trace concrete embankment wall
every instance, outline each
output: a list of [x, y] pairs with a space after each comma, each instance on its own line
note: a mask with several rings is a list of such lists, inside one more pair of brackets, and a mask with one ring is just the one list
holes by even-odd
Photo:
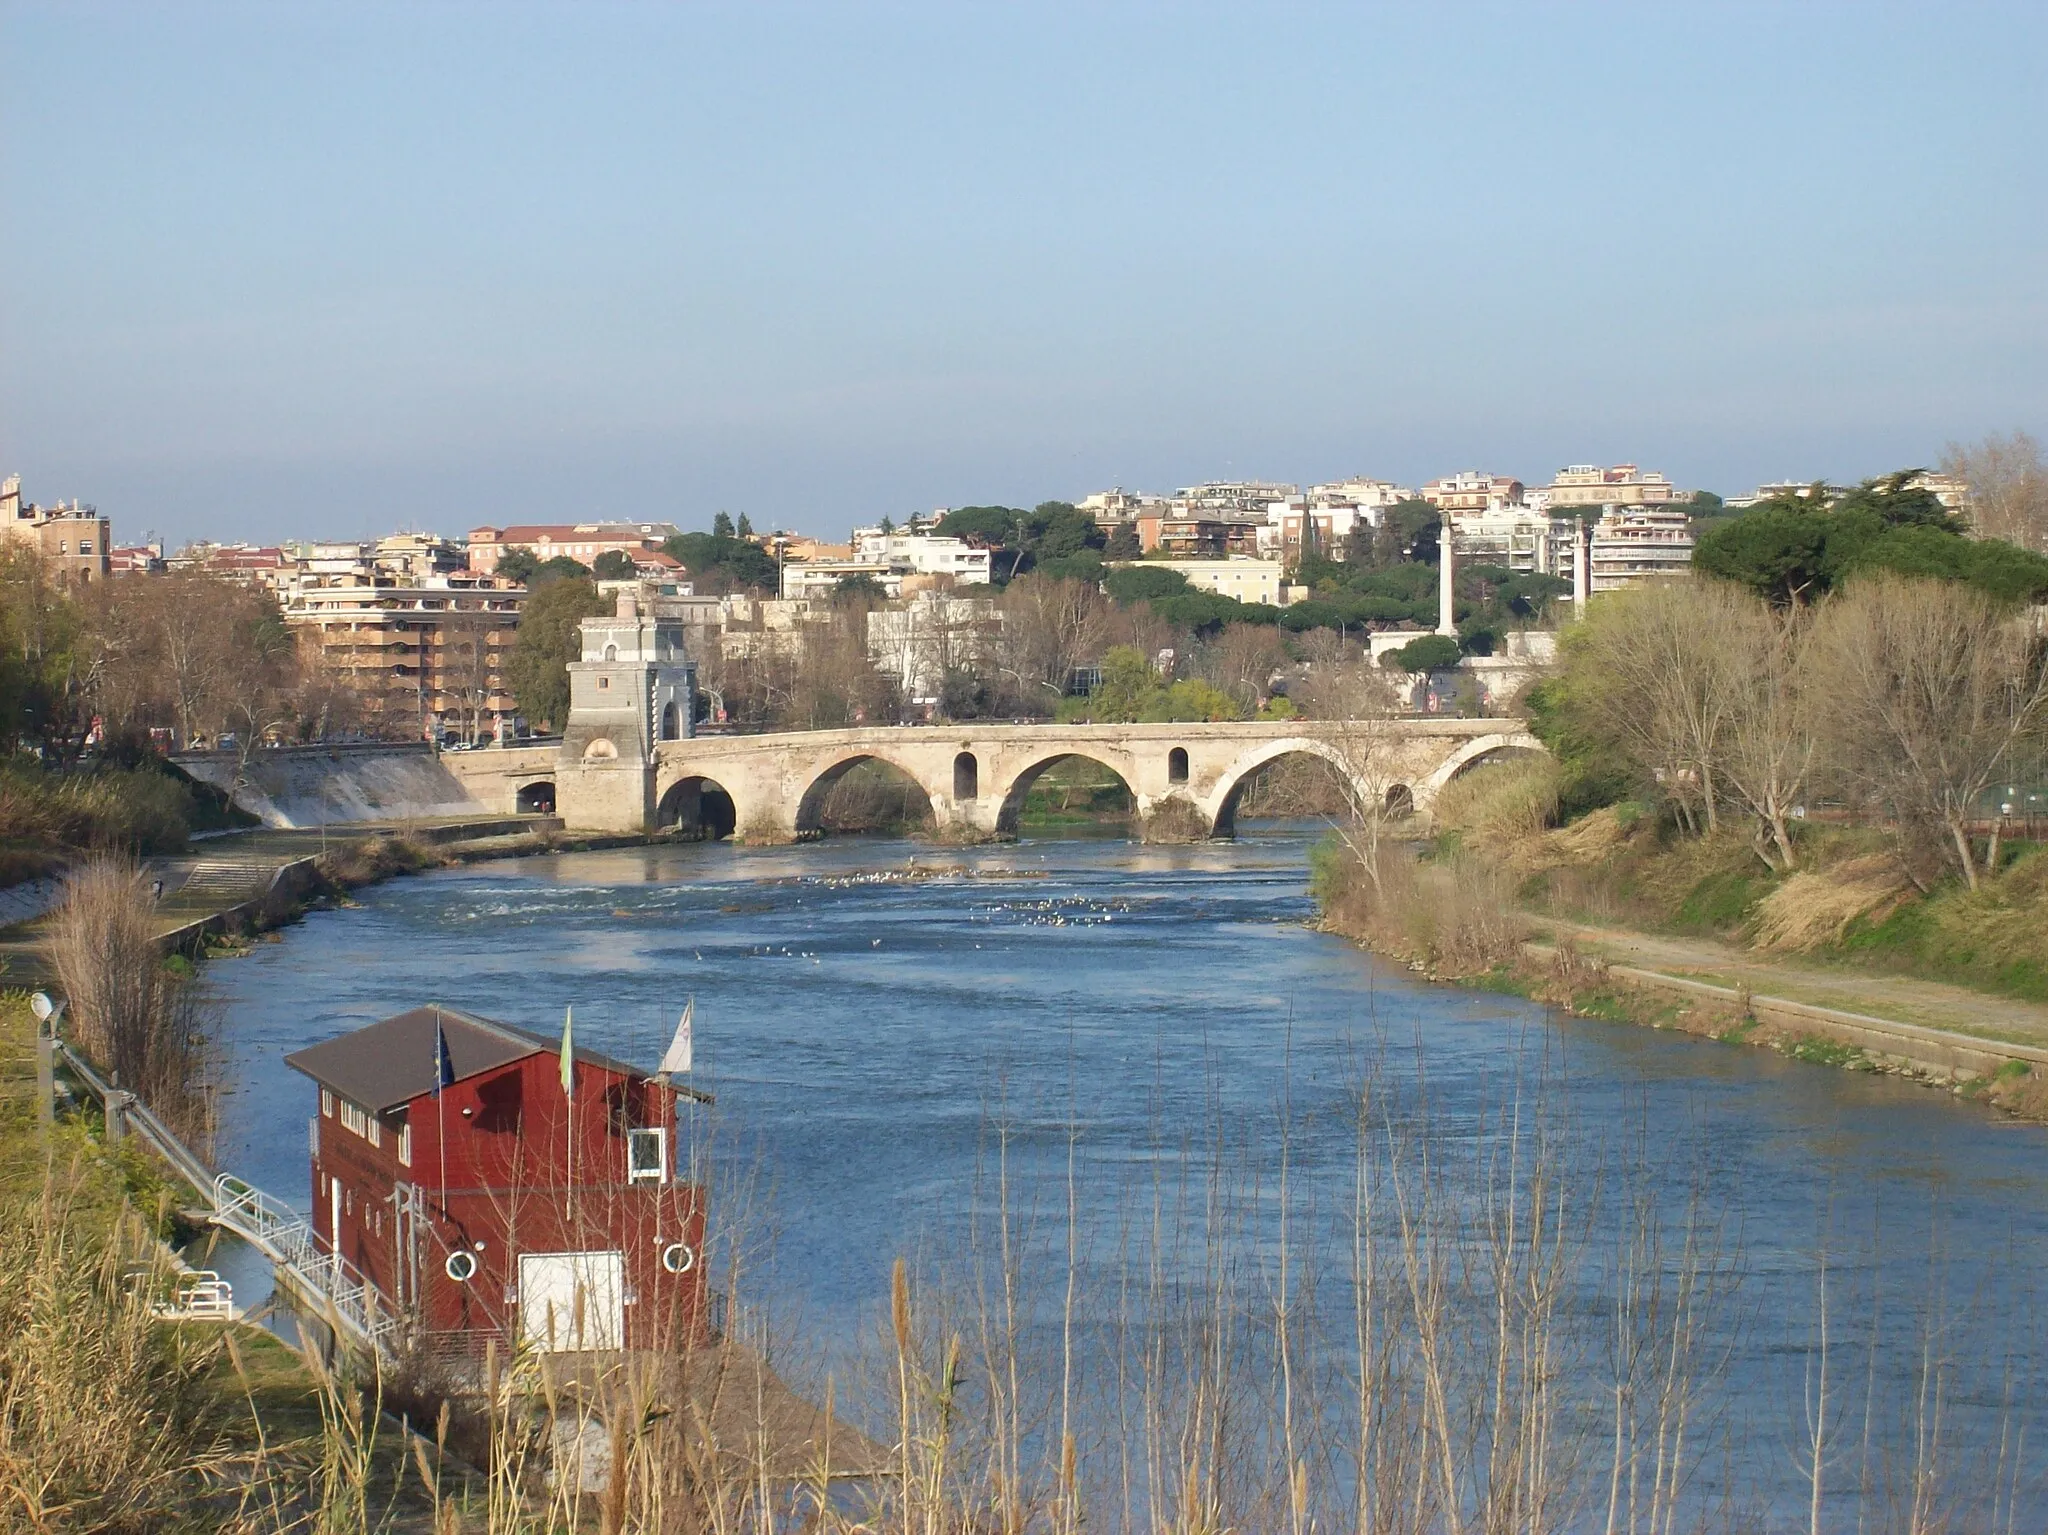
[[189, 774], [230, 794], [236, 804], [274, 828], [308, 828], [323, 825], [464, 817], [488, 813], [426, 743], [417, 744], [307, 747], [259, 750], [250, 756], [239, 784], [234, 753], [195, 753], [179, 755], [176, 763]]

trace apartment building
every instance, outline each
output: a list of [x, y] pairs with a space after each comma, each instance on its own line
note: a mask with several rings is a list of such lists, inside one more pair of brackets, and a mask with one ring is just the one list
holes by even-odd
[[1634, 463], [1605, 467], [1594, 465], [1571, 465], [1557, 472], [1550, 484], [1540, 489], [1533, 498], [1554, 511], [1567, 511], [1574, 508], [1667, 505], [1678, 499], [1674, 485], [1661, 473], [1641, 471]]
[[855, 529], [852, 538], [852, 561], [887, 566], [902, 575], [949, 576], [959, 585], [988, 584], [991, 578], [991, 550], [974, 546], [959, 538], [937, 536], [923, 531], [887, 531], [874, 527]]
[[1525, 504], [1526, 496], [1524, 484], [1513, 477], [1473, 471], [1462, 471], [1422, 485], [1419, 497], [1447, 512], [1480, 512]]
[[1355, 476], [1344, 480], [1311, 486], [1307, 494], [1308, 504], [1315, 507], [1349, 507], [1364, 511], [1383, 509], [1414, 497], [1413, 491], [1391, 482], [1377, 480], [1362, 476]]
[[1458, 559], [1462, 562], [1495, 565], [1519, 574], [1550, 574], [1569, 579], [1574, 517], [1557, 517], [1528, 506], [1503, 506], [1481, 511], [1451, 514]]
[[1594, 523], [1591, 531], [1590, 576], [1592, 594], [1619, 589], [1651, 577], [1681, 573], [1689, 566], [1695, 542], [1688, 509], [1681, 505], [1672, 507], [1636, 506], [1610, 508]]
[[83, 585], [106, 580], [111, 571], [110, 520], [99, 515], [96, 508], [75, 500], [46, 508], [23, 499], [19, 476], [10, 476], [0, 487], [0, 536], [9, 547], [33, 550], [43, 566], [59, 583]]
[[467, 547], [467, 569], [490, 576], [503, 556], [516, 550], [529, 553], [541, 561], [564, 556], [589, 566], [599, 555], [615, 551], [632, 556], [657, 549], [681, 531], [674, 524], [659, 522], [627, 523], [589, 522], [573, 524], [486, 526], [470, 530]]
[[1352, 503], [1316, 503], [1311, 496], [1299, 496], [1268, 506], [1266, 522], [1255, 530], [1255, 550], [1261, 558], [1275, 560], [1290, 568], [1298, 564], [1311, 545], [1326, 558], [1341, 558], [1347, 539], [1360, 524], [1375, 525], [1380, 507], [1364, 508]]
[[362, 701], [365, 727], [373, 734], [392, 739], [436, 738], [448, 734], [478, 740], [515, 715], [516, 704], [503, 683], [501, 666], [512, 645], [526, 591], [466, 571], [407, 580], [353, 570], [343, 574], [320, 574], [308, 569], [280, 594], [281, 611], [308, 654], [329, 674], [351, 686]]

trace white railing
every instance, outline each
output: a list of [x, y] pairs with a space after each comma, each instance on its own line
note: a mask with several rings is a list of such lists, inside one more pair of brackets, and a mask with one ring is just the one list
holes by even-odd
[[333, 1324], [376, 1348], [386, 1349], [401, 1320], [388, 1305], [381, 1304], [377, 1289], [345, 1258], [322, 1247], [309, 1222], [292, 1207], [230, 1173], [215, 1177], [211, 1191], [216, 1222], [246, 1239], [326, 1305]]

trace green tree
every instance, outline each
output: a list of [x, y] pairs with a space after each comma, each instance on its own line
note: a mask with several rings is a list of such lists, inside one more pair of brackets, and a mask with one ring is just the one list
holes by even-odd
[[742, 539], [749, 539], [754, 535], [754, 530], [748, 515], [743, 513], [738, 519], [736, 529], [736, 536]]
[[591, 568], [597, 578], [605, 580], [622, 580], [632, 578], [636, 569], [630, 556], [619, 550], [607, 550], [596, 557]]
[[1911, 483], [1920, 471], [1906, 470], [1872, 480], [1831, 500], [1820, 486], [1804, 496], [1788, 495], [1761, 502], [1741, 516], [1716, 522], [1696, 543], [1693, 564], [1704, 572], [1741, 585], [1780, 606], [1812, 602], [1862, 571], [1884, 571], [1958, 581], [2005, 601], [2038, 601], [2048, 596], [2048, 559], [1996, 541], [1967, 539], [1963, 524], [1949, 513], [1932, 493]]
[[1028, 516], [1020, 518], [1017, 530], [1018, 542], [1023, 550], [1037, 564], [1075, 556], [1086, 550], [1101, 550], [1107, 542], [1106, 536], [1092, 517], [1067, 502], [1049, 501], [1038, 504]]
[[568, 664], [581, 656], [580, 620], [604, 613], [607, 605], [590, 580], [563, 578], [534, 587], [525, 601], [514, 645], [504, 663], [503, 675], [527, 720], [557, 731], [566, 723], [569, 705]]
[[851, 602], [878, 602], [887, 600], [887, 593], [881, 582], [873, 575], [864, 571], [839, 578], [834, 586], [831, 599], [836, 605]]
[[515, 549], [502, 554], [495, 567], [495, 574], [520, 584], [530, 584], [539, 566], [539, 560], [530, 550]]
[[1104, 551], [1105, 557], [1111, 560], [1133, 560], [1141, 557], [1142, 551], [1135, 522], [1121, 522], [1109, 533]]
[[1157, 687], [1140, 708], [1138, 718], [1145, 723], [1230, 721], [1244, 718], [1244, 708], [1229, 694], [1207, 682], [1197, 679], [1186, 679], [1162, 688]]
[[1399, 648], [1386, 653], [1383, 664], [1402, 671], [1412, 673], [1434, 672], [1457, 665], [1462, 656], [1462, 649], [1457, 639], [1447, 635], [1431, 634], [1417, 639]]
[[677, 535], [667, 540], [663, 548], [681, 563], [706, 593], [745, 590], [774, 593], [779, 582], [775, 559], [758, 545], [733, 537], [694, 532]]
[[1106, 588], [1110, 596], [1119, 603], [1127, 604], [1186, 594], [1192, 589], [1185, 575], [1178, 571], [1156, 566], [1140, 565], [1113, 571], [1106, 577]]
[[712, 536], [724, 539], [735, 538], [735, 527], [732, 519], [728, 513], [722, 510], [714, 516], [711, 530]]
[[1016, 539], [1018, 522], [1025, 514], [1017, 510], [996, 505], [956, 507], [940, 520], [935, 530], [940, 536], [960, 538], [979, 547], [999, 548], [1012, 546]]
[[587, 580], [591, 575], [590, 569], [571, 557], [558, 555], [552, 557], [536, 566], [528, 584], [534, 586], [559, 580]]
[[1136, 722], [1152, 701], [1154, 694], [1162, 691], [1156, 671], [1150, 658], [1134, 646], [1114, 646], [1104, 654], [1101, 666], [1101, 680], [1089, 699], [1088, 713], [1094, 720], [1104, 722]]

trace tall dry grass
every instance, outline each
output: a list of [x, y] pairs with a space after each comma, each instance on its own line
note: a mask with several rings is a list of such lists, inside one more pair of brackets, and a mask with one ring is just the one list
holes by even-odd
[[0, 768], [0, 842], [78, 848], [118, 848], [143, 853], [173, 852], [185, 847], [194, 807], [189, 792], [173, 778], [153, 770], [106, 768], [89, 772], [57, 772], [35, 764], [15, 762]]
[[112, 1073], [204, 1156], [211, 1147], [217, 1120], [215, 1008], [201, 981], [169, 970], [158, 936], [155, 906], [140, 867], [121, 854], [97, 855], [68, 875], [64, 901], [50, 920], [46, 942], [50, 961], [69, 1005], [68, 1019], [72, 1040], [102, 1069]]

